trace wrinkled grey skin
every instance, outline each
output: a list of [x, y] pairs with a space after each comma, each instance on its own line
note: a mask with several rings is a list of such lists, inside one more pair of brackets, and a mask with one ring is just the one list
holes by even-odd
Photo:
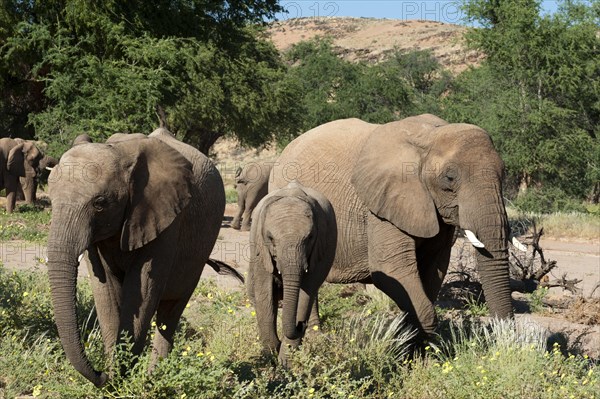
[[[260, 338], [265, 348], [273, 353], [279, 353], [279, 360], [286, 366], [289, 347], [298, 347], [303, 338], [307, 325], [319, 325], [317, 302], [318, 291], [330, 270], [335, 252], [337, 233], [335, 217], [330, 203], [323, 195], [316, 191], [296, 183], [291, 183], [284, 188], [271, 192], [261, 200], [253, 213], [253, 222], [250, 233], [251, 256], [249, 266], [248, 289], [249, 297], [255, 306]], [[279, 299], [283, 299], [282, 323], [283, 327], [282, 343], [277, 334], [277, 312]]]
[[[6, 212], [11, 214], [15, 207], [21, 177], [26, 178], [32, 181], [36, 178], [38, 171], [39, 164], [44, 155], [32, 141], [25, 141], [21, 139], [2, 138], [0, 141], [0, 189], [6, 189]], [[25, 198], [34, 199], [34, 185], [29, 183], [24, 189]]]
[[371, 282], [395, 301], [399, 308], [407, 312], [411, 321], [425, 338], [434, 331], [437, 321], [433, 305], [447, 270], [456, 227], [471, 230], [486, 247], [477, 250], [477, 266], [491, 315], [510, 318], [513, 312], [510, 295], [507, 240], [508, 224], [502, 195], [503, 163], [495, 150], [488, 134], [477, 126], [466, 124], [452, 124], [432, 115], [425, 114], [382, 125], [371, 124], [357, 119], [339, 120], [322, 125], [298, 137], [285, 148], [273, 169], [269, 191], [287, 186], [286, 167], [294, 164], [294, 178], [304, 185], [318, 190], [330, 200], [336, 215], [338, 235], [335, 261], [326, 281], [340, 283]]
[[250, 231], [251, 216], [253, 211], [261, 199], [267, 194], [269, 177], [272, 167], [272, 163], [256, 162], [245, 165], [243, 169], [238, 169], [236, 176], [236, 187], [238, 199], [238, 211], [231, 224], [231, 227], [243, 231]]
[[[109, 379], [106, 373], [94, 370], [85, 354], [76, 315], [76, 289], [78, 256], [87, 250], [89, 271], [97, 313], [106, 352], [110, 354], [123, 331], [132, 338], [134, 355], [142, 352], [152, 317], [156, 315], [157, 327], [153, 336], [151, 370], [159, 359], [166, 356], [173, 344], [173, 335], [181, 315], [196, 286], [219, 232], [225, 205], [224, 187], [218, 171], [209, 159], [194, 148], [179, 141], [171, 135], [159, 133], [149, 137], [108, 144], [93, 143], [77, 145], [65, 153], [49, 176], [49, 191], [52, 202], [52, 220], [48, 244], [48, 273], [56, 322], [62, 345], [69, 360], [78, 371], [99, 388]], [[69, 173], [65, 173], [65, 165], [69, 165]]]

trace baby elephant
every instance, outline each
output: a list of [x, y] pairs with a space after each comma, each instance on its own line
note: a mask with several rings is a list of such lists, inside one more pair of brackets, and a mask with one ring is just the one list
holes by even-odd
[[267, 194], [269, 178], [272, 167], [272, 163], [264, 162], [254, 162], [246, 165], [236, 171], [236, 188], [238, 199], [238, 211], [231, 224], [232, 228], [243, 231], [250, 231], [251, 214], [261, 199]]
[[[253, 213], [253, 222], [250, 232], [251, 255], [249, 269], [248, 288], [249, 296], [255, 307], [261, 341], [266, 349], [274, 353], [279, 353], [279, 361], [286, 366], [288, 349], [299, 345], [308, 325], [318, 325], [317, 293], [328, 274], [334, 259], [337, 236], [336, 220], [332, 206], [321, 193], [294, 182], [283, 188], [270, 193], [260, 201]], [[283, 346], [277, 334], [276, 327], [278, 299], [283, 299]]]

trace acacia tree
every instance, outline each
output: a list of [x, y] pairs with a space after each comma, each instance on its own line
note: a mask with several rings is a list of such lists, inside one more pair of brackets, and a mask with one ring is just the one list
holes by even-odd
[[[1, 54], [5, 65], [27, 58], [25, 77], [43, 86], [43, 109], [29, 114], [29, 122], [39, 138], [47, 141], [54, 152], [62, 151], [78, 133], [85, 132], [98, 139], [103, 139], [115, 132], [149, 132], [159, 124], [157, 109], [164, 110], [169, 127], [180, 137], [206, 153], [218, 137], [234, 134], [245, 143], [256, 144], [276, 135], [296, 130], [296, 118], [293, 114], [294, 91], [282, 80], [286, 69], [273, 46], [261, 38], [260, 28], [250, 28], [250, 24], [260, 25], [265, 18], [273, 16], [280, 8], [275, 0], [195, 1], [162, 1], [154, 2], [117, 0], [109, 2], [62, 0], [53, 2], [8, 2], [21, 12], [12, 20], [19, 21], [7, 36]], [[32, 4], [34, 9], [17, 8], [23, 4]]]
[[531, 188], [552, 191], [558, 196], [585, 197], [597, 202], [600, 192], [599, 145], [600, 121], [600, 40], [597, 34], [599, 10], [598, 3], [562, 1], [558, 11], [551, 15], [542, 15], [539, 0], [470, 0], [465, 3], [466, 16], [480, 25], [470, 30], [466, 36], [469, 44], [487, 55], [481, 67], [467, 71], [458, 78], [446, 103], [446, 116], [453, 121], [467, 121], [479, 124], [490, 132], [506, 163], [510, 178], [524, 193]]

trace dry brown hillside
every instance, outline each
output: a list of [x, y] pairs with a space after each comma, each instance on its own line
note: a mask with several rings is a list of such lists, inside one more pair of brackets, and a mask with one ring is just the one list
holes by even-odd
[[267, 32], [279, 51], [287, 51], [293, 44], [319, 36], [332, 36], [336, 51], [349, 60], [364, 60], [372, 62], [379, 62], [395, 49], [407, 50], [420, 49], [430, 49], [439, 61], [443, 65], [456, 73], [462, 71], [470, 65], [474, 65], [481, 59], [481, 55], [473, 51], [467, 51], [464, 46], [462, 36], [466, 28], [461, 26], [433, 21], [417, 20], [403, 20], [339, 17], [313, 17], [292, 19], [274, 22]]

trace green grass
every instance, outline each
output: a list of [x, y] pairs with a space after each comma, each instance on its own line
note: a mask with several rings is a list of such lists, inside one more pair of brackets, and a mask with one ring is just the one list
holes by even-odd
[[[600, 367], [582, 356], [563, 356], [559, 347], [544, 351], [544, 336], [534, 330], [527, 332], [517, 330], [512, 322], [496, 322], [489, 325], [481, 324], [465, 312], [461, 321], [442, 320], [439, 339], [425, 348], [421, 356], [406, 357], [407, 341], [411, 332], [391, 309], [390, 303], [369, 291], [352, 290], [336, 285], [325, 285], [322, 290], [324, 324], [320, 333], [310, 331], [302, 347], [291, 354], [289, 370], [276, 367], [273, 355], [263, 355], [258, 340], [255, 314], [243, 291], [225, 292], [210, 280], [201, 282], [186, 310], [171, 354], [160, 363], [153, 376], [147, 376], [148, 351], [134, 364], [128, 353], [126, 340], [116, 351], [115, 363], [130, 370], [127, 375], [114, 377], [108, 387], [98, 390], [82, 378], [66, 360], [53, 325], [47, 278], [43, 273], [10, 272], [0, 266], [0, 397], [9, 398], [20, 395], [53, 398], [275, 398], [473, 398], [477, 397], [496, 398], [598, 398]], [[87, 353], [95, 367], [106, 370], [107, 366], [95, 318], [89, 285], [83, 280], [79, 285], [78, 311]]]
[[225, 192], [226, 194], [226, 203], [237, 203], [238, 198], [237, 195], [237, 191], [234, 186], [233, 188], [226, 188]]
[[50, 210], [39, 207], [27, 205], [21, 205], [11, 214], [7, 214], [4, 208], [0, 209], [0, 241], [15, 240], [22, 240], [34, 242], [42, 242], [47, 239], [50, 223], [51, 214]]

